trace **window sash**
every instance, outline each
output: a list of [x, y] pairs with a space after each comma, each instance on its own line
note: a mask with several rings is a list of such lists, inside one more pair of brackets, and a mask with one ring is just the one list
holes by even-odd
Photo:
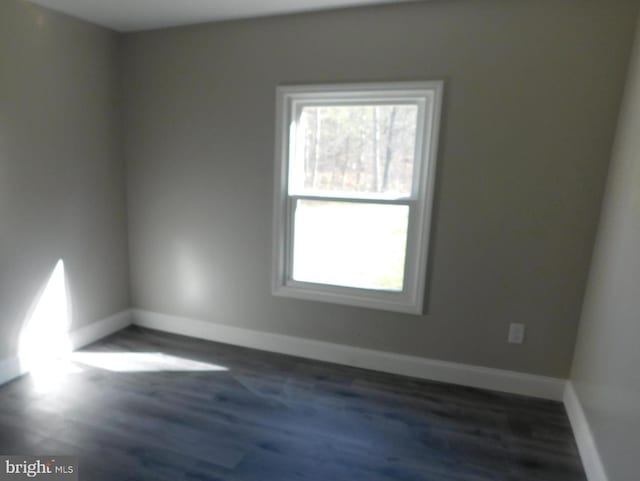
[[[426, 153], [424, 149], [426, 145], [425, 139], [426, 111], [426, 101], [424, 97], [417, 97], [413, 95], [393, 97], [386, 94], [378, 94], [383, 96], [371, 96], [356, 100], [346, 101], [341, 97], [334, 98], [330, 97], [320, 100], [294, 100], [290, 102], [288, 116], [290, 125], [287, 159], [287, 192], [297, 195], [312, 195], [312, 191], [304, 189], [295, 189], [294, 185], [296, 177], [292, 160], [297, 157], [298, 127], [302, 113], [303, 107], [344, 106], [381, 105], [413, 105], [417, 106], [416, 135], [414, 150], [411, 193], [409, 198], [415, 200], [420, 196], [422, 171], [425, 166], [423, 160]], [[368, 196], [384, 199], [384, 193], [369, 193]], [[343, 198], [347, 197], [349, 193], [334, 194]], [[431, 95], [430, 101], [434, 101]]]
[[[360, 291], [374, 292], [378, 294], [388, 293], [394, 296], [407, 293], [410, 287], [409, 283], [414, 273], [409, 249], [413, 238], [416, 234], [415, 230], [416, 224], [415, 220], [416, 202], [407, 200], [396, 200], [368, 199], [364, 200], [352, 198], [338, 199], [334, 197], [302, 196], [296, 195], [288, 197], [286, 212], [286, 235], [284, 275], [286, 285], [299, 287], [306, 284], [312, 284], [316, 286], [331, 287], [341, 290], [348, 289], [356, 289]], [[408, 207], [407, 242], [405, 248], [405, 257], [403, 269], [403, 290], [369, 289], [303, 281], [296, 281], [293, 277], [295, 236], [295, 214], [298, 200], [303, 200], [335, 202], [344, 202], [362, 204], [395, 205]]]

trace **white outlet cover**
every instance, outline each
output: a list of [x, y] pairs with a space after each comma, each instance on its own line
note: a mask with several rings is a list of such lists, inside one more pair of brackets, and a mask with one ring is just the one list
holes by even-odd
[[518, 323], [511, 323], [510, 325], [508, 337], [508, 342], [514, 344], [521, 344], [524, 342], [526, 327], [524, 324]]

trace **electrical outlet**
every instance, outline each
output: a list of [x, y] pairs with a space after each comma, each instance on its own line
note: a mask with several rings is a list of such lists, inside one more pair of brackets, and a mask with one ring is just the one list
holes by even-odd
[[524, 341], [526, 328], [524, 324], [516, 323], [511, 323], [510, 325], [508, 337], [508, 342], [514, 344], [522, 344]]

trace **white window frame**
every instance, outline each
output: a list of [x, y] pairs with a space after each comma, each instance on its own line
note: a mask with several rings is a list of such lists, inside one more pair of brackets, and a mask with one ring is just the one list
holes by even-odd
[[[273, 295], [293, 298], [415, 314], [423, 313], [433, 197], [443, 92], [444, 86], [442, 81], [282, 86], [277, 88], [276, 111], [276, 132], [272, 290]], [[409, 197], [380, 200], [368, 199], [366, 195], [343, 198], [330, 195], [289, 195], [289, 154], [294, 150], [296, 122], [302, 105], [317, 105], [373, 102], [378, 103], [407, 101], [418, 104], [418, 114], [413, 189]], [[402, 291], [396, 292], [337, 286], [296, 281], [292, 277], [293, 225], [296, 202], [301, 199], [366, 202], [409, 206], [409, 220], [405, 261], [405, 274]]]

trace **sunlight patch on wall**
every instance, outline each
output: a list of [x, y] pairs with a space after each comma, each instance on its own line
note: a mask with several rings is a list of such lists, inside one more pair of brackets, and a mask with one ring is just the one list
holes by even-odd
[[25, 322], [20, 336], [18, 352], [22, 370], [33, 372], [40, 369], [46, 369], [47, 365], [56, 359], [66, 356], [71, 350], [71, 346], [68, 333], [70, 325], [70, 316], [69, 301], [63, 261], [59, 259], [44, 289], [31, 310]]

